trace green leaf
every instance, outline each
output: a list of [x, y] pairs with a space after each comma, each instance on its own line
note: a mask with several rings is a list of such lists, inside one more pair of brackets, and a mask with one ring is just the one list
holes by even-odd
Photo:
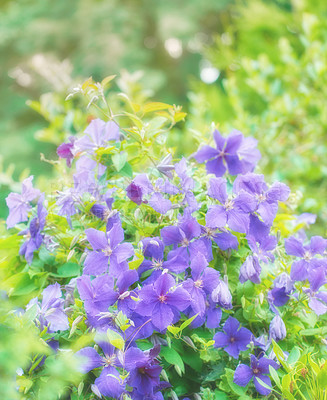
[[180, 329], [181, 331], [191, 324], [194, 319], [199, 315], [197, 314], [193, 316], [185, 321], [181, 324]]
[[126, 152], [120, 152], [120, 153], [112, 155], [112, 161], [115, 168], [117, 172], [120, 172], [123, 168], [125, 165], [127, 161], [127, 157], [128, 157]]
[[143, 108], [144, 113], [148, 113], [150, 112], [163, 110], [171, 108], [174, 108], [170, 105], [165, 103], [157, 102], [153, 102], [146, 104]]
[[110, 329], [108, 329], [107, 332], [107, 336], [109, 341], [112, 345], [120, 350], [123, 350], [125, 345], [125, 343], [121, 335], [115, 331]]
[[269, 366], [269, 371], [271, 376], [273, 380], [276, 384], [279, 389], [282, 390], [282, 386], [277, 372], [270, 364]]
[[80, 267], [78, 264], [72, 263], [66, 263], [58, 268], [57, 273], [58, 271], [58, 276], [63, 277], [70, 277], [79, 276], [80, 274]]
[[317, 376], [317, 381], [320, 389], [325, 390], [327, 387], [327, 363], [325, 363], [319, 372]]
[[184, 374], [185, 372], [185, 368], [184, 363], [181, 357], [177, 351], [171, 347], [162, 347], [161, 350], [160, 355], [169, 363], [173, 365], [177, 365]]
[[120, 171], [120, 175], [124, 176], [131, 179], [133, 178], [133, 171], [131, 166], [127, 161], [124, 166]]

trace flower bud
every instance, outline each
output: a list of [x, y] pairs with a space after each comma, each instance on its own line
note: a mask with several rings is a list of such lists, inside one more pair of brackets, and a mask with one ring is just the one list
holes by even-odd
[[212, 300], [217, 303], [218, 303], [218, 305], [226, 309], [231, 309], [232, 307], [232, 297], [227, 284], [224, 281], [220, 280], [217, 286], [213, 291], [212, 294]]
[[286, 327], [282, 319], [279, 315], [276, 315], [271, 322], [269, 330], [270, 338], [276, 340], [274, 341], [278, 341], [284, 339], [286, 336]]

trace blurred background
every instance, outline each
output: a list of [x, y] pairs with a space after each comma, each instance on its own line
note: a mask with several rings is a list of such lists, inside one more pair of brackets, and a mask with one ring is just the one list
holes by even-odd
[[181, 139], [195, 131], [210, 132], [212, 121], [225, 133], [235, 128], [258, 139], [263, 158], [260, 164], [260, 171], [268, 175], [268, 180], [280, 179], [290, 185], [299, 198], [301, 211], [318, 213], [319, 230], [324, 231], [327, 218], [327, 11], [326, 0], [202, 0], [62, 0], [0, 0], [0, 154], [0, 216], [5, 217], [7, 212], [4, 200], [9, 192], [20, 187], [16, 183], [29, 173], [42, 177], [51, 174], [51, 165], [40, 161], [40, 152], [50, 159], [56, 159], [55, 148], [68, 134], [79, 130], [74, 119], [76, 115], [64, 101], [69, 89], [91, 76], [98, 81], [108, 75], [117, 74], [122, 80], [140, 88], [153, 100], [182, 105], [189, 116], [176, 135], [176, 145], [183, 146]]

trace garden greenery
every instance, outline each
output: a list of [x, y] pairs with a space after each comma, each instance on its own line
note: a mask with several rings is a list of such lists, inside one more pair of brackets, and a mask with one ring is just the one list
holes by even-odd
[[319, 236], [307, 237], [304, 228], [315, 222], [313, 214], [296, 215], [290, 189], [283, 182], [266, 182], [264, 176], [254, 171], [261, 157], [256, 140], [236, 130], [226, 134], [213, 129], [209, 143], [200, 137], [196, 152], [178, 158], [168, 145], [170, 132], [187, 116], [179, 107], [157, 102], [136, 103], [124, 93], [110, 94], [107, 89], [114, 77], [110, 76], [99, 83], [89, 79], [71, 92], [66, 101], [73, 101], [76, 96], [85, 97], [94, 114], [87, 114], [85, 129], [69, 137], [56, 149], [60, 160], [48, 160], [57, 170], [57, 179], [42, 193], [29, 176], [23, 181], [20, 193], [10, 193], [6, 200], [9, 210], [6, 223], [8, 230], [1, 239], [2, 310], [1, 325], [6, 351], [0, 353], [1, 368], [5, 371], [0, 384], [5, 397], [9, 399], [169, 399], [249, 399], [267, 396], [271, 399], [325, 399], [327, 384], [325, 314], [327, 310], [326, 274], [327, 268], [326, 256], [327, 240]]

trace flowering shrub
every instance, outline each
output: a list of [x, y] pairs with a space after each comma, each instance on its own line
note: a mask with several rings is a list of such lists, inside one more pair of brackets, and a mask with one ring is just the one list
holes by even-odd
[[[26, 399], [40, 398], [43, 380], [52, 378], [48, 362], [64, 353], [71, 354], [71, 367], [80, 373], [50, 395], [54, 398], [92, 399], [96, 396], [113, 399], [238, 399], [249, 399], [264, 396], [293, 399], [319, 394], [327, 387], [324, 343], [320, 340], [327, 332], [324, 326], [327, 308], [326, 277], [326, 239], [314, 235], [309, 242], [302, 227], [313, 223], [314, 215], [292, 216], [287, 204], [291, 190], [282, 182], [266, 183], [263, 175], [253, 172], [260, 157], [255, 140], [233, 130], [227, 137], [214, 129], [213, 136], [214, 146], [200, 145], [198, 151], [186, 158], [177, 159], [165, 143], [169, 132], [186, 115], [179, 108], [162, 103], [134, 104], [124, 95], [117, 95], [127, 101], [129, 111], [121, 104], [119, 111], [113, 111], [106, 99], [104, 86], [111, 78], [100, 84], [89, 80], [72, 92], [85, 94], [103, 117], [91, 119], [84, 132], [68, 138], [57, 150], [61, 179], [57, 182], [54, 193], [42, 193], [33, 187], [33, 176], [23, 180], [21, 194], [12, 193], [7, 197], [9, 238], [3, 239], [3, 244], [9, 241], [20, 253], [9, 252], [4, 265], [16, 274], [3, 281], [8, 297], [30, 299], [24, 311], [15, 311], [34, 325], [48, 350], [40, 350], [21, 366], [17, 387]], [[307, 374], [319, 383], [312, 388], [298, 378]], [[304, 371], [298, 366], [310, 357], [310, 366]], [[40, 297], [30, 298], [39, 286], [44, 288]], [[279, 202], [283, 205], [284, 214], [277, 215]], [[319, 353], [314, 362], [311, 353]], [[46, 367], [49, 375], [43, 378]]]

